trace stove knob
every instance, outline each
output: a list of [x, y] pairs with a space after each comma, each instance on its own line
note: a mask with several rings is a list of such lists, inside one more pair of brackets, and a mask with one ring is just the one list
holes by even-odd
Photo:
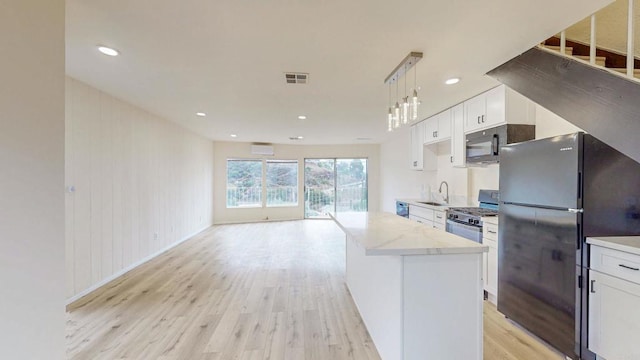
[[473, 219], [468, 219], [468, 223], [473, 224]]
[[479, 224], [479, 220], [474, 220], [473, 223], [475, 224]]

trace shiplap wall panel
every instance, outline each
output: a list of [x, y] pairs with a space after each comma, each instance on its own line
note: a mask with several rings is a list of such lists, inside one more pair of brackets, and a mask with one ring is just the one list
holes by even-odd
[[71, 78], [67, 78], [66, 124], [67, 128], [66, 149], [66, 185], [76, 187], [75, 193], [67, 193], [66, 209], [67, 295], [70, 299], [152, 255], [211, 225], [213, 216], [213, 142]]
[[[74, 254], [75, 250], [74, 241], [74, 198], [68, 188], [65, 197], [65, 260], [67, 258], [65, 270], [65, 279], [73, 279], [75, 266]], [[72, 174], [74, 173], [73, 160], [74, 153], [72, 149], [74, 142], [74, 131], [73, 124], [67, 122], [65, 128], [65, 179], [71, 178]], [[65, 96], [65, 108], [68, 114], [73, 109], [72, 102], [72, 96]], [[71, 281], [66, 281], [65, 294], [73, 294], [74, 290], [74, 283]]]
[[[81, 121], [72, 121], [72, 127], [74, 131], [73, 142], [71, 146], [74, 172], [72, 176], [72, 181], [67, 182], [67, 186], [73, 185], [76, 189], [75, 193], [71, 194], [74, 203], [72, 215], [66, 213], [66, 216], [74, 216], [74, 263], [74, 290], [88, 288], [92, 283], [91, 230], [91, 158], [90, 154], [92, 138], [90, 128], [91, 124], [89, 120], [90, 116], [89, 87], [83, 84], [79, 84], [66, 91], [72, 95], [72, 109], [66, 109], [66, 117], [73, 119], [85, 119]], [[83, 239], [81, 242], [76, 239]], [[69, 259], [66, 259], [68, 265]]]

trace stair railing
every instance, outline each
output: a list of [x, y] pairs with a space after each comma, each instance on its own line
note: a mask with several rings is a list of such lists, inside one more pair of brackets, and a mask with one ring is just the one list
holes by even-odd
[[[626, 10], [627, 19], [626, 44], [626, 54], [623, 54], [624, 49], [619, 49], [620, 55], [626, 55], [626, 76], [634, 80], [638, 80], [635, 76], [635, 71], [634, 24], [634, 0], [628, 0], [628, 6]], [[597, 13], [591, 14], [590, 19], [589, 46], [589, 53], [588, 62], [592, 65], [597, 66], [597, 51], [596, 36], [597, 14], [603, 11], [603, 9]], [[567, 30], [563, 30], [559, 35], [560, 39], [559, 50], [562, 55], [566, 55]], [[614, 72], [620, 75], [623, 74], [620, 72]]]

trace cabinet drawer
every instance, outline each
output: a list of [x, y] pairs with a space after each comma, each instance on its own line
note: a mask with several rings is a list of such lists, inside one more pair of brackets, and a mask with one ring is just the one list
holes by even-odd
[[423, 218], [430, 221], [433, 221], [434, 215], [434, 210], [428, 209], [422, 207], [411, 205], [410, 204], [409, 213], [411, 215], [412, 215]]
[[434, 222], [434, 228], [444, 231], [446, 231], [446, 227], [445, 224], [440, 223], [436, 222]]
[[617, 250], [591, 245], [591, 261], [590, 268], [594, 270], [639, 284], [640, 284], [640, 256], [633, 254]]
[[426, 225], [430, 227], [433, 227], [433, 221], [418, 216], [412, 215], [410, 213], [409, 218], [410, 220], [415, 221], [422, 224]]
[[494, 224], [486, 223], [487, 222], [483, 223], [483, 238], [491, 239], [492, 240], [497, 241], [498, 235], [498, 226]]
[[445, 212], [439, 211], [434, 211], [434, 223], [440, 224], [444, 227], [446, 223], [446, 217]]

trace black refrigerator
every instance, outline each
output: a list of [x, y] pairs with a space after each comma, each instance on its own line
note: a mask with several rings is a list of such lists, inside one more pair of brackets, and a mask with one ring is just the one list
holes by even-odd
[[584, 132], [504, 146], [501, 150], [500, 163], [500, 191], [498, 267], [498, 311], [573, 359], [595, 359], [595, 355], [588, 351], [588, 278], [589, 252], [584, 238], [593, 236], [640, 235], [640, 164]]

